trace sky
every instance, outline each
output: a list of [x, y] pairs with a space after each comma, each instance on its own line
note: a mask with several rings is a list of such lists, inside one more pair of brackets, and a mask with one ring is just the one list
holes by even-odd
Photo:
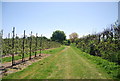
[[0, 31], [2, 28], [2, 2], [0, 2]]
[[32, 30], [34, 36], [37, 32], [40, 37], [41, 33], [42, 35], [48, 37], [46, 38], [50, 38], [51, 37], [53, 32], [57, 30], [59, 30], [64, 31], [68, 39], [69, 37], [69, 35], [74, 32], [78, 33], [79, 37], [81, 37], [84, 35], [86, 35], [103, 31], [105, 27], [106, 28], [111, 26], [110, 25], [114, 23], [118, 18], [118, 2], [3, 2], [2, 5], [2, 28], [4, 32], [3, 38], [7, 37], [8, 33], [10, 33], [12, 32], [12, 28], [15, 27], [15, 33], [19, 36], [21, 37], [23, 34], [24, 30], [26, 30], [26, 34], [29, 35]]

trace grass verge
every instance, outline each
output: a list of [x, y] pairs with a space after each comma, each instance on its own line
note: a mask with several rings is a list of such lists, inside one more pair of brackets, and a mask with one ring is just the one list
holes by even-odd
[[[96, 64], [102, 68], [112, 77], [114, 78], [112, 79], [120, 79], [120, 65], [115, 64], [117, 63], [109, 62], [108, 60], [102, 59], [102, 58], [97, 56], [93, 56], [87, 53], [83, 52], [81, 55], [85, 57]], [[76, 52], [80, 51], [78, 52], [81, 52], [81, 50], [73, 46], [72, 45], [73, 49], [79, 50]]]

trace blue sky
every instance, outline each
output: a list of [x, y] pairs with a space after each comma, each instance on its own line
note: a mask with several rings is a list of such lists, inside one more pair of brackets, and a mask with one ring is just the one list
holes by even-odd
[[11, 33], [12, 31], [12, 27], [16, 27], [16, 33], [20, 36], [22, 35], [24, 30], [26, 30], [26, 34], [29, 35], [31, 30], [35, 36], [35, 33], [42, 34], [47, 37], [50, 38], [52, 35], [53, 31], [57, 30], [61, 30], [64, 31], [68, 39], [70, 34], [74, 32], [78, 33], [80, 37], [87, 34], [97, 32], [104, 30], [104, 28], [108, 27], [115, 22], [118, 18], [118, 3], [116, 2], [3, 2], [2, 5], [2, 25], [4, 32], [4, 37], [6, 37], [8, 33]]
[[0, 29], [2, 29], [2, 2], [0, 2]]

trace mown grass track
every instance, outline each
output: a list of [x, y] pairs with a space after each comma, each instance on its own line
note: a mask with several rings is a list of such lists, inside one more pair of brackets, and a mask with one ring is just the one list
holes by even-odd
[[43, 60], [42, 60], [38, 62], [34, 63], [23, 70], [9, 75], [3, 78], [6, 79], [110, 79], [111, 77], [102, 69], [96, 65], [96, 64], [89, 60], [85, 57], [81, 55], [83, 53], [79, 51], [73, 48], [74, 47], [67, 46], [66, 48], [61, 51], [51, 55], [51, 56], [48, 57]]

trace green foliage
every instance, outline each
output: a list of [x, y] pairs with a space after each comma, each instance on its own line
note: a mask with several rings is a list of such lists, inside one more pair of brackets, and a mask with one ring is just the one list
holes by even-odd
[[66, 40], [63, 42], [64, 44], [69, 46], [70, 44], [70, 40]]
[[[45, 54], [53, 54], [58, 52], [64, 49], [66, 47], [63, 46], [61, 47], [55, 48], [47, 50], [43, 50], [42, 53]], [[2, 63], [7, 62], [13, 61], [12, 60], [11, 56], [3, 58], [2, 59]], [[21, 55], [23, 54], [20, 54], [14, 57], [16, 59], [14, 60], [18, 60], [21, 59]], [[29, 55], [29, 54], [25, 54], [24, 58], [25, 56], [25, 58], [30, 56]], [[38, 55], [40, 52], [40, 51], [36, 51]], [[31, 55], [33, 56], [34, 54], [33, 52]], [[29, 53], [29, 52], [28, 51], [28, 53]]]
[[[15, 46], [13, 50], [12, 47], [12, 40], [10, 37], [9, 39], [7, 38], [5, 39], [3, 39], [2, 48], [3, 46], [3, 54], [1, 55], [5, 55], [12, 54], [13, 53], [18, 54], [22, 53], [22, 45], [23, 39], [21, 38], [15, 39], [14, 42], [15, 40], [14, 45]], [[50, 41], [44, 37], [42, 39], [42, 49], [46, 49], [51, 48], [59, 47], [62, 45], [59, 43], [54, 41]], [[32, 50], [33, 51], [41, 49], [40, 48], [40, 40], [41, 42], [40, 37], [38, 38], [37, 47], [36, 49], [36, 39], [35, 41], [36, 37], [35, 37], [33, 38], [32, 39], [32, 44], [31, 42], [32, 46], [31, 44]], [[24, 48], [26, 54], [27, 53], [30, 51], [29, 45], [30, 47], [30, 37], [26, 37], [25, 40], [25, 45], [24, 43], [25, 50]]]
[[78, 40], [78, 34], [75, 32], [69, 35], [70, 40], [72, 43], [76, 41], [77, 38]]
[[53, 33], [51, 38], [53, 42], [54, 41], [58, 42], [63, 43], [63, 42], [66, 38], [66, 36], [64, 32], [64, 31], [57, 30], [54, 32]]
[[114, 63], [120, 64], [120, 32], [119, 34], [120, 30], [120, 25], [119, 27], [116, 23], [115, 25], [111, 25], [111, 28], [108, 28], [103, 31], [103, 32], [90, 35], [90, 34], [86, 36], [82, 37], [78, 40], [77, 40], [73, 43], [76, 43], [77, 48], [83, 49], [81, 50], [83, 51], [90, 54], [91, 55], [98, 56], [104, 59], [106, 59], [111, 62], [116, 62]]
[[2, 48], [3, 52], [2, 55], [3, 57], [8, 55], [8, 56], [12, 56], [12, 60], [10, 57], [4, 58], [3, 58], [3, 62], [13, 61], [12, 62], [12, 64], [13, 66], [15, 61], [13, 60], [17, 60], [22, 58], [22, 63], [24, 60], [24, 58], [29, 56], [29, 59], [31, 59], [31, 56], [34, 54], [36, 58], [36, 51], [40, 50], [39, 54], [40, 53], [41, 55], [41, 50], [47, 49], [49, 48], [53, 48], [60, 47], [61, 45], [60, 43], [53, 41], [51, 41], [45, 37], [41, 35], [41, 37], [38, 37], [36, 32], [36, 36], [32, 35], [32, 30], [30, 36], [31, 37], [27, 37], [27, 35], [25, 35], [25, 31], [24, 29], [24, 34], [22, 38], [19, 38], [16, 33], [16, 37], [15, 35], [15, 27], [13, 27], [13, 32], [12, 30], [13, 34], [12, 32], [12, 38], [10, 38], [10, 33], [8, 34], [8, 38], [3, 39], [2, 44], [3, 50]]

